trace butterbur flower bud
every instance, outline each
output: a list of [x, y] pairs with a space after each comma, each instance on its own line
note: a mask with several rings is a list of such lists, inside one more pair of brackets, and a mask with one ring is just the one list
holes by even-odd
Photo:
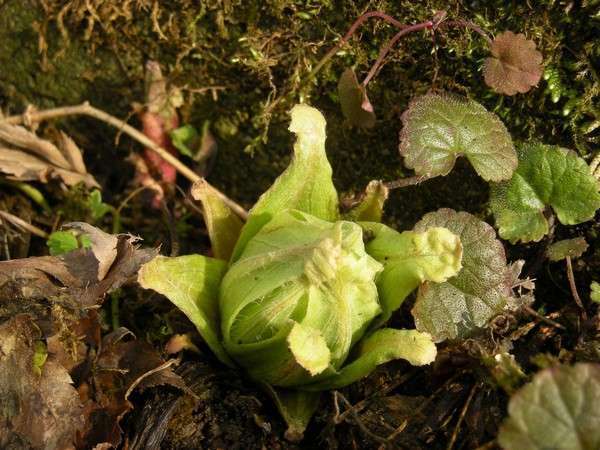
[[194, 192], [203, 204], [204, 215], [216, 258], [194, 255], [171, 258], [159, 257], [144, 265], [138, 278], [141, 285], [164, 294], [188, 316], [219, 360], [231, 367], [241, 367], [270, 393], [289, 427], [286, 436], [298, 439], [318, 406], [319, 391], [346, 386], [368, 375], [379, 365], [394, 359], [404, 359], [415, 365], [430, 364], [436, 357], [436, 348], [429, 334], [414, 330], [398, 330], [382, 327], [413, 289], [426, 280], [441, 282], [455, 275], [461, 268], [462, 247], [459, 238], [446, 229], [433, 228], [421, 233], [410, 231], [400, 233], [378, 222], [387, 192], [381, 183], [372, 183], [364, 202], [340, 220], [338, 196], [332, 181], [332, 170], [325, 153], [325, 120], [319, 111], [304, 104], [292, 108], [290, 130], [297, 134], [293, 158], [289, 166], [255, 204], [243, 226], [215, 191], [207, 183], [197, 183]]
[[237, 262], [230, 267], [222, 282], [220, 296], [220, 306], [224, 347], [234, 360], [244, 367], [253, 378], [278, 386], [297, 386], [319, 380], [337, 371], [346, 359], [353, 345], [361, 338], [372, 319], [381, 312], [375, 281], [383, 266], [365, 252], [360, 225], [347, 221], [327, 222], [296, 210], [291, 210], [277, 215], [250, 240]]

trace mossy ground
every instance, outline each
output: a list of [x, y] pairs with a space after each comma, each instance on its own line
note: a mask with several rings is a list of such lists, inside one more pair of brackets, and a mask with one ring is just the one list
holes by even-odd
[[[121, 118], [130, 117], [133, 103], [144, 99], [144, 62], [149, 59], [158, 61], [172, 83], [184, 88], [183, 121], [199, 127], [208, 120], [219, 144], [216, 162], [207, 179], [238, 201], [249, 207], [283, 169], [289, 160], [292, 138], [287, 129], [289, 108], [298, 101], [307, 101], [323, 111], [328, 121], [327, 150], [334, 169], [335, 183], [342, 192], [359, 192], [372, 179], [391, 180], [407, 174], [398, 153], [399, 118], [410, 98], [434, 87], [470, 96], [500, 116], [516, 141], [534, 139], [574, 149], [588, 160], [598, 148], [600, 137], [600, 42], [600, 2], [595, 0], [571, 1], [386, 1], [224, 0], [192, 1], [131, 0], [108, 2], [97, 0], [3, 0], [0, 4], [0, 104], [6, 112], [21, 112], [29, 103], [41, 108], [88, 102]], [[494, 94], [484, 83], [480, 68], [488, 53], [485, 41], [475, 34], [457, 29], [437, 37], [436, 49], [427, 33], [414, 34], [402, 40], [368, 90], [378, 118], [375, 128], [365, 131], [346, 126], [340, 110], [336, 88], [339, 75], [351, 65], [362, 78], [395, 29], [372, 18], [310, 83], [303, 83], [309, 71], [362, 12], [377, 9], [385, 12], [408, 24], [430, 19], [435, 11], [445, 9], [450, 17], [472, 20], [493, 35], [505, 30], [525, 33], [541, 49], [548, 78], [528, 94], [509, 97]], [[461, 161], [451, 175], [393, 193], [387, 207], [387, 221], [409, 229], [423, 214], [445, 206], [487, 217], [487, 186]], [[61, 122], [84, 150], [88, 168], [101, 183], [105, 200], [116, 205], [134, 188], [130, 185], [132, 169], [125, 157], [140, 147], [124, 137], [115, 143], [116, 131], [90, 119], [70, 118]], [[382, 400], [360, 414], [362, 421], [386, 434], [403, 423], [394, 423], [394, 411], [404, 405], [404, 391], [424, 396], [433, 385], [450, 389], [427, 408], [429, 414], [464, 403], [474, 382], [465, 371], [468, 383], [449, 377], [440, 384], [432, 381], [421, 387], [414, 377], [392, 400]], [[143, 236], [150, 245], [168, 237], [168, 225], [157, 226], [156, 214], [149, 218], [142, 203], [132, 201], [123, 223], [123, 229]], [[493, 439], [496, 410], [505, 402], [487, 386], [478, 392], [473, 400], [493, 404], [481, 436], [460, 436], [464, 445]], [[324, 414], [316, 422], [325, 427], [318, 438], [332, 446], [353, 442], [376, 444], [353, 426], [347, 436], [332, 432]], [[202, 248], [204, 237], [193, 237], [201, 223], [193, 217], [178, 224], [181, 253]], [[81, 218], [83, 213], [68, 212], [68, 200], [79, 195], [47, 190], [50, 202], [67, 219]], [[413, 440], [434, 449], [453, 432], [425, 433], [423, 427]], [[598, 269], [597, 245], [591, 258], [580, 265], [587, 283]], [[395, 382], [392, 368], [368, 380], [376, 385]], [[158, 313], [141, 321], [158, 329], [166, 324]], [[358, 397], [377, 391], [377, 386], [361, 385]], [[175, 216], [188, 217], [180, 201], [176, 203]], [[4, 192], [1, 202], [20, 203], [8, 198], [16, 192]], [[393, 417], [383, 425], [376, 420], [380, 415]], [[598, 231], [592, 226], [584, 229], [590, 238]], [[542, 292], [550, 292], [553, 285], [542, 287]], [[257, 445], [267, 438], [247, 441]], [[429, 419], [431, 426], [444, 422]], [[213, 428], [208, 437], [219, 435]], [[215, 426], [214, 417], [205, 422]]]

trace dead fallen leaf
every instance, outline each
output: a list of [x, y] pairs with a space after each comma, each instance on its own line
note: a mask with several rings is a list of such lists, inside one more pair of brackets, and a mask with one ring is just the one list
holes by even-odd
[[91, 187], [100, 187], [95, 179], [87, 172], [79, 149], [73, 140], [63, 133], [59, 135], [58, 146], [47, 140], [40, 138], [32, 132], [23, 127], [0, 122], [0, 171], [13, 179], [24, 181], [38, 180], [45, 183], [54, 178], [59, 178], [66, 184], [70, 186], [82, 182]]
[[135, 339], [132, 333], [123, 327], [103, 337], [100, 351], [94, 363], [92, 382], [94, 395], [87, 399], [85, 408], [87, 426], [78, 443], [78, 448], [93, 448], [108, 444], [117, 448], [121, 441], [122, 431], [119, 422], [133, 407], [128, 398], [132, 391], [137, 390], [142, 391], [150, 387], [167, 384], [187, 391], [184, 381], [170, 369], [175, 360], [165, 362], [149, 343]]
[[58, 304], [71, 311], [81, 311], [100, 304], [107, 293], [120, 286], [136, 275], [141, 265], [154, 257], [158, 253], [153, 249], [141, 249], [136, 245], [137, 239], [130, 235], [111, 236], [86, 224], [76, 223], [70, 225], [91, 235], [92, 244], [91, 248], [83, 248], [58, 256], [33, 257], [0, 262], [0, 320], [4, 317], [11, 317], [19, 313], [30, 313], [39, 318], [46, 315], [51, 305]]
[[0, 448], [61, 450], [72, 447], [77, 430], [83, 426], [82, 406], [77, 392], [67, 371], [50, 356], [42, 366], [40, 374], [36, 374], [33, 367], [34, 345], [41, 337], [40, 331], [28, 315], [18, 315], [0, 324], [0, 424]]
[[492, 57], [488, 57], [485, 62], [483, 71], [486, 84], [499, 93], [507, 95], [513, 95], [527, 92], [540, 81], [542, 73], [542, 55], [536, 48], [535, 43], [531, 40], [526, 39], [525, 35], [506, 31], [495, 38], [491, 46]]
[[117, 256], [117, 252], [118, 236], [106, 233], [99, 229], [83, 222], [73, 222], [63, 226], [63, 229], [69, 230], [73, 230], [80, 234], [84, 234], [88, 237], [91, 244], [90, 248], [95, 258], [98, 262], [97, 279], [99, 281], [105, 277]]

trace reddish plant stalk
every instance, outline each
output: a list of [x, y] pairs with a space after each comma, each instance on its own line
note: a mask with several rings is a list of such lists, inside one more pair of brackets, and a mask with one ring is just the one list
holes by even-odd
[[370, 18], [374, 17], [385, 21], [393, 25], [398, 28], [404, 28], [406, 26], [394, 18], [380, 11], [371, 11], [364, 14], [357, 18], [345, 34], [335, 46], [331, 48], [325, 56], [324, 55], [310, 73], [307, 78], [310, 79], [320, 71], [324, 64], [340, 50], [364, 22]]
[[429, 20], [421, 23], [406, 27], [401, 30], [381, 49], [377, 59], [362, 83], [365, 88], [369, 82], [375, 75], [382, 64], [384, 59], [392, 48], [401, 38], [410, 33], [426, 29], [432, 29], [434, 25], [433, 21]]

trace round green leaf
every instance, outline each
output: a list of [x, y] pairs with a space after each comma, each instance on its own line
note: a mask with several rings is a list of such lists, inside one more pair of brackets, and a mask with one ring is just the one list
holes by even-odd
[[505, 251], [494, 230], [491, 226], [472, 215], [465, 212], [456, 212], [450, 209], [442, 209], [426, 215], [414, 228], [418, 233], [435, 227], [444, 227], [458, 235], [463, 246], [462, 269], [456, 276], [443, 283], [424, 282], [418, 290], [417, 300], [412, 312], [418, 330], [430, 332], [436, 342], [448, 339], [465, 338], [478, 328], [485, 326], [489, 320], [503, 310], [511, 293], [511, 272], [506, 262]]
[[452, 169], [457, 158], [464, 155], [482, 178], [488, 181], [509, 180], [517, 166], [517, 158], [511, 137], [504, 125], [496, 115], [487, 111], [484, 107], [475, 101], [447, 94], [436, 94], [432, 93], [414, 99], [402, 117], [403, 127], [400, 138], [400, 153], [405, 159], [405, 166], [415, 170], [417, 175], [431, 177], [448, 174]]
[[552, 207], [560, 222], [567, 225], [577, 224], [592, 219], [596, 211], [600, 206], [599, 182], [591, 175], [589, 168], [585, 161], [573, 152], [559, 147], [535, 143], [522, 145], [518, 150], [519, 165], [511, 180], [493, 185], [491, 191], [491, 207], [495, 217], [500, 236], [514, 243], [519, 240], [523, 242], [538, 241], [549, 231], [549, 225], [543, 213], [547, 206]]
[[567, 239], [555, 242], [546, 250], [546, 255], [550, 261], [558, 261], [566, 259], [568, 257], [575, 258], [580, 256], [588, 249], [588, 245], [584, 237], [577, 237], [579, 238]]
[[544, 370], [536, 374], [532, 381], [519, 390], [511, 399], [508, 408], [509, 416], [504, 422], [499, 432], [498, 441], [505, 450], [519, 450], [523, 449], [534, 450], [552, 449], [593, 450], [600, 448], [600, 378], [600, 364], [578, 364], [572, 367], [561, 366]]

